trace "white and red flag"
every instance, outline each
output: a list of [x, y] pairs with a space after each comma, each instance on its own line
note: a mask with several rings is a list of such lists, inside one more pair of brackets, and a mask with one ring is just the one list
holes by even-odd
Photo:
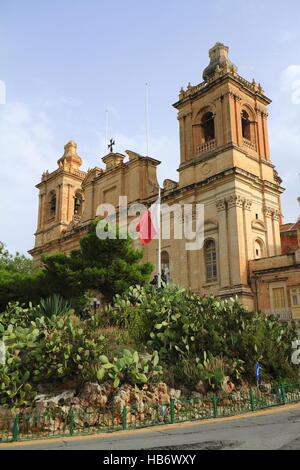
[[149, 243], [153, 239], [158, 239], [160, 232], [160, 197], [151, 205], [149, 209], [144, 212], [136, 229], [140, 232], [140, 238], [141, 242], [145, 245]]

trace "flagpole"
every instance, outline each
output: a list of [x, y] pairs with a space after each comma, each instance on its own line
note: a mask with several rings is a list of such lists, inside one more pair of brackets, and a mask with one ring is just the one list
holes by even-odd
[[106, 109], [105, 112], [105, 147], [104, 154], [106, 154], [108, 146], [107, 148], [107, 142], [108, 138], [107, 140], [108, 132], [108, 109]]
[[[157, 272], [158, 270], [157, 277], [157, 284], [160, 289], [161, 285], [161, 225], [160, 216], [161, 212], [160, 208], [161, 204], [161, 189], [159, 185], [158, 194], [158, 203], [159, 207], [158, 214], [158, 245]], [[145, 123], [146, 145], [146, 156], [149, 156], [149, 109], [148, 86], [148, 81], [145, 84]]]
[[145, 125], [146, 143], [146, 156], [149, 156], [149, 113], [148, 94], [148, 83], [145, 83]]
[[160, 218], [161, 212], [161, 189], [159, 185], [158, 200], [159, 207], [158, 214], [158, 260], [157, 264], [158, 270], [158, 288], [162, 287], [161, 286], [161, 216]]

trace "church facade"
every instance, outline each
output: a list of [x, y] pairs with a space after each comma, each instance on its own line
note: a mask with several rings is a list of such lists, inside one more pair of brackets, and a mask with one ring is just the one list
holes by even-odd
[[[165, 180], [161, 191], [162, 202], [169, 205], [204, 204], [204, 244], [202, 249], [191, 251], [185, 249], [186, 240], [177, 239], [173, 236], [161, 242], [161, 255], [162, 265], [168, 268], [172, 281], [185, 286], [202, 295], [212, 294], [222, 297], [238, 296], [239, 300], [251, 311], [260, 308], [264, 310], [271, 309], [271, 303], [269, 284], [264, 278], [257, 281], [258, 272], [271, 267], [275, 259], [282, 257], [280, 229], [282, 219], [280, 198], [283, 191], [281, 181], [270, 158], [267, 121], [270, 101], [259, 83], [247, 81], [238, 74], [237, 67], [228, 59], [228, 47], [218, 42], [209, 51], [210, 62], [203, 72], [203, 82], [180, 90], [179, 97], [174, 106], [178, 113], [180, 149], [179, 181]], [[82, 161], [77, 152], [77, 145], [72, 141], [65, 145], [64, 155], [58, 160], [58, 168], [51, 173], [45, 172], [39, 185], [39, 208], [35, 247], [29, 252], [37, 262], [42, 253], [56, 251], [69, 252], [79, 246], [79, 240], [96, 216], [98, 205], [108, 203], [118, 207], [120, 195], [127, 196], [128, 204], [142, 203], [148, 206], [157, 199], [158, 187], [156, 169], [160, 162], [155, 159], [127, 150], [125, 155], [112, 152], [102, 158], [105, 168], [96, 167], [85, 172], [80, 170]], [[293, 285], [300, 286], [300, 257], [296, 253], [300, 244], [296, 243], [293, 261]], [[144, 247], [144, 260], [156, 264], [157, 254], [157, 244], [152, 242]], [[286, 259], [281, 270], [281, 285], [285, 270]], [[286, 307], [290, 307], [289, 297], [286, 293]], [[258, 289], [259, 281], [264, 288]], [[136, 241], [138, 248], [143, 247]]]

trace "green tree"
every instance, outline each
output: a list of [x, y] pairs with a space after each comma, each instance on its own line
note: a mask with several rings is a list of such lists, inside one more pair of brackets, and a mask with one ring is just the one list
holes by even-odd
[[143, 285], [148, 281], [153, 268], [152, 263], [139, 263], [143, 256], [143, 252], [134, 248], [129, 233], [123, 237], [119, 237], [120, 231], [116, 228], [116, 238], [109, 238], [110, 233], [113, 229], [106, 226], [107, 238], [103, 239], [98, 238], [96, 228], [99, 221], [94, 221], [90, 226], [87, 234], [80, 239], [80, 250], [73, 250], [69, 255], [62, 253], [44, 254], [41, 258], [44, 264], [44, 268], [40, 278], [42, 283], [47, 286], [50, 294], [55, 292], [65, 298], [80, 299], [88, 289], [94, 289], [102, 293], [107, 301], [111, 301], [114, 295], [123, 293], [131, 286], [136, 284]]
[[5, 310], [7, 304], [11, 301], [19, 301], [27, 303], [31, 300], [35, 300], [43, 295], [42, 284], [40, 284], [38, 277], [38, 270], [30, 259], [17, 252], [15, 255], [10, 254], [6, 248], [4, 243], [0, 242], [0, 312]]
[[17, 253], [15, 256], [10, 255], [3, 244], [0, 245], [0, 311], [4, 311], [9, 301], [16, 301], [27, 304], [31, 301], [35, 304], [39, 303], [41, 297], [46, 297], [57, 294], [64, 298], [72, 301], [72, 307], [82, 308], [86, 301], [84, 295], [87, 290], [93, 289], [101, 292], [108, 302], [117, 294], [121, 294], [132, 285], [143, 285], [148, 281], [154, 265], [147, 263], [139, 263], [143, 256], [143, 252], [134, 248], [130, 236], [120, 237], [118, 227], [116, 231], [116, 239], [109, 238], [109, 231], [113, 229], [107, 228], [108, 239], [98, 239], [96, 229], [98, 221], [94, 221], [89, 228], [88, 233], [80, 239], [80, 250], [74, 250], [69, 254], [60, 253], [44, 254], [41, 258], [43, 265], [40, 269], [34, 268], [32, 262], [24, 256]]
[[0, 242], [0, 270], [5, 270], [11, 272], [17, 273], [30, 274], [34, 272], [35, 268], [32, 260], [23, 255], [18, 252], [14, 255], [10, 254], [6, 248], [5, 244], [2, 242]]

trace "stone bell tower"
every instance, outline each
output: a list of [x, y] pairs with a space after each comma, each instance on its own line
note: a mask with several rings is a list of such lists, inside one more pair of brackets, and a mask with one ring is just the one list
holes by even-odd
[[47, 171], [43, 173], [41, 182], [36, 186], [39, 190], [39, 202], [37, 230], [35, 234], [35, 248], [29, 252], [34, 259], [38, 259], [41, 252], [48, 252], [59, 249], [59, 241], [63, 230], [65, 230], [69, 223], [81, 215], [83, 208], [84, 200], [82, 192], [81, 185], [86, 173], [78, 169], [83, 162], [77, 153], [77, 145], [74, 141], [70, 141], [64, 147], [64, 153], [58, 161], [58, 168], [54, 171], [50, 173]]
[[[237, 164], [246, 166], [245, 160], [258, 175], [273, 179], [273, 167], [270, 163], [267, 124], [267, 105], [272, 102], [264, 94], [262, 87], [254, 79], [251, 83], [238, 75], [237, 68], [228, 58], [228, 48], [219, 42], [209, 50], [210, 63], [203, 71], [203, 82], [195, 86], [188, 85], [187, 90], [181, 89], [178, 102], [174, 105], [178, 110], [178, 118], [180, 125], [180, 139], [181, 161], [179, 170], [181, 178], [184, 182], [187, 174], [190, 181], [191, 169], [187, 173], [185, 170], [201, 161], [208, 160], [212, 155], [216, 158], [216, 169], [222, 169]], [[256, 161], [257, 164], [251, 164], [249, 160]], [[221, 154], [221, 158], [217, 158]]]
[[210, 287], [214, 294], [227, 296], [237, 294], [242, 302], [251, 308], [253, 295], [248, 281], [248, 261], [252, 259], [281, 254], [279, 223], [281, 219], [280, 205], [281, 181], [270, 159], [267, 124], [267, 106], [271, 101], [265, 95], [261, 85], [254, 80], [250, 82], [240, 76], [237, 72], [237, 67], [228, 59], [228, 47], [218, 42], [209, 51], [210, 62], [203, 72], [203, 81], [195, 86], [188, 84], [187, 89], [180, 89], [179, 100], [173, 105], [178, 111], [180, 135], [180, 146], [179, 187], [194, 187], [197, 201], [204, 204], [205, 210], [206, 238], [211, 237], [216, 247], [216, 269], [218, 273], [213, 283], [204, 283], [205, 288]]

